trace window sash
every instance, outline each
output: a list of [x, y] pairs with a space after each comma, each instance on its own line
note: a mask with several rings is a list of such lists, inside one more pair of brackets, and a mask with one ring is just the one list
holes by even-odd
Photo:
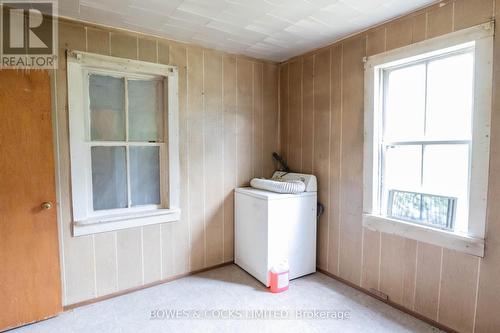
[[[390, 198], [389, 195], [389, 190], [385, 181], [386, 175], [386, 157], [387, 149], [391, 147], [406, 146], [420, 146], [422, 152], [420, 162], [420, 177], [421, 187], [422, 189], [424, 178], [425, 147], [435, 145], [446, 146], [463, 145], [467, 145], [469, 153], [467, 162], [469, 173], [468, 177], [471, 178], [471, 166], [472, 140], [456, 140], [434, 141], [425, 141], [408, 141], [380, 143], [379, 145], [380, 151], [380, 167], [378, 196], [380, 199], [378, 203], [379, 204], [378, 209], [380, 215], [387, 215], [388, 207]], [[469, 187], [470, 189], [470, 181], [467, 190], [466, 197], [469, 198], [470, 194]], [[430, 193], [418, 192], [414, 192], [428, 194]]]
[[[387, 216], [390, 197], [390, 193], [385, 180], [386, 176], [386, 155], [388, 147], [407, 146], [420, 146], [422, 151], [420, 161], [420, 169], [421, 173], [420, 178], [421, 185], [423, 187], [425, 155], [425, 147], [432, 145], [467, 145], [469, 151], [468, 160], [469, 180], [471, 176], [472, 131], [473, 122], [471, 118], [471, 128], [467, 138], [457, 139], [446, 139], [434, 140], [427, 137], [427, 123], [428, 101], [429, 64], [435, 61], [465, 54], [472, 53], [474, 58], [475, 47], [473, 42], [467, 43], [469, 46], [453, 50], [449, 52], [439, 54], [412, 61], [402, 62], [397, 65], [380, 69], [380, 77], [381, 83], [379, 86], [380, 99], [382, 103], [380, 116], [381, 128], [381, 133], [378, 146], [379, 152], [379, 178], [377, 191], [379, 200], [377, 209], [380, 215]], [[425, 64], [424, 113], [423, 136], [408, 138], [396, 141], [386, 140], [387, 101], [387, 97], [389, 93], [389, 77], [391, 72], [405, 68], [415, 66]], [[470, 183], [464, 196], [469, 198], [470, 194]], [[472, 88], [473, 95], [476, 87], [473, 83]], [[472, 118], [474, 113], [472, 109], [471, 116]], [[424, 223], [414, 222], [420, 225]]]
[[[124, 147], [126, 152], [126, 165], [127, 187], [127, 208], [117, 208], [104, 210], [95, 210], [93, 206], [93, 191], [89, 192], [90, 197], [89, 199], [92, 206], [92, 214], [96, 216], [107, 215], [111, 213], [124, 212], [132, 210], [142, 210], [142, 206], [148, 209], [148, 210], [165, 208], [164, 195], [164, 183], [162, 180], [162, 171], [163, 167], [162, 158], [164, 156], [165, 144], [161, 143], [123, 142], [91, 142], [87, 143], [89, 152], [94, 147]], [[158, 147], [159, 151], [160, 189], [160, 204], [132, 205], [131, 175], [130, 174], [130, 147]]]
[[128, 80], [158, 81], [162, 81], [163, 85], [163, 93], [160, 97], [162, 98], [163, 112], [163, 123], [162, 125], [164, 130], [161, 137], [158, 142], [161, 143], [165, 143], [167, 125], [168, 107], [168, 82], [166, 78], [155, 75], [145, 75], [130, 73], [125, 73], [117, 71], [110, 71], [92, 68], [86, 68], [84, 71], [84, 76], [85, 80], [84, 85], [84, 94], [86, 110], [84, 110], [86, 114], [85, 119], [85, 133], [87, 142], [105, 142], [106, 141], [94, 140], [91, 139], [91, 127], [90, 96], [89, 92], [90, 84], [89, 79], [91, 75], [95, 75], [108, 76], [116, 78], [124, 79], [124, 83], [125, 131], [125, 141], [107, 141], [107, 142], [141, 142], [148, 143], [150, 141], [129, 141], [130, 128], [129, 127], [129, 108], [128, 85]]
[[[89, 159], [92, 147], [106, 146], [126, 148], [126, 165], [127, 187], [127, 208], [120, 208], [101, 210], [94, 210], [93, 199], [92, 179], [90, 179], [88, 193], [88, 217], [93, 218], [145, 211], [168, 208], [168, 196], [164, 194], [169, 190], [168, 177], [164, 170], [168, 170], [167, 153], [167, 147], [165, 140], [167, 129], [168, 88], [165, 78], [154, 75], [144, 75], [103, 70], [99, 69], [88, 68], [84, 71], [85, 109], [86, 117], [85, 132], [87, 140], [84, 144], [87, 148]], [[91, 140], [91, 123], [90, 96], [89, 92], [90, 84], [89, 79], [91, 75], [98, 75], [115, 77], [124, 79], [124, 101], [125, 108], [124, 112], [125, 122], [125, 141], [105, 141]], [[158, 142], [138, 141], [129, 141], [129, 108], [128, 85], [128, 80], [140, 80], [163, 81], [163, 94], [159, 97], [163, 99], [163, 127], [162, 136]], [[160, 204], [155, 204], [132, 206], [132, 197], [130, 173], [130, 147], [159, 147], [160, 189]], [[91, 168], [91, 162], [87, 165]], [[93, 170], [89, 170], [90, 174]]]
[[[459, 141], [457, 140], [433, 140], [427, 138], [426, 127], [428, 107], [428, 86], [429, 64], [436, 61], [456, 56], [472, 53], [475, 63], [475, 42], [465, 44], [473, 44], [469, 46], [448, 52], [427, 57], [422, 59], [406, 62], [393, 66], [380, 69], [381, 74], [380, 76], [381, 82], [379, 94], [382, 95], [380, 99], [382, 102], [381, 125], [382, 141], [384, 141], [386, 137], [387, 102], [387, 98], [389, 91], [389, 76], [393, 71], [418, 65], [425, 64], [425, 85], [424, 116], [424, 130], [423, 137], [409, 138], [406, 140], [401, 140], [398, 142], [436, 141], [436, 142], [443, 141]], [[471, 120], [471, 127], [467, 138], [464, 137], [462, 141], [472, 141], [473, 121]], [[472, 92], [474, 95], [475, 87], [475, 81], [472, 87]], [[471, 118], [473, 117], [474, 112], [471, 112]]]

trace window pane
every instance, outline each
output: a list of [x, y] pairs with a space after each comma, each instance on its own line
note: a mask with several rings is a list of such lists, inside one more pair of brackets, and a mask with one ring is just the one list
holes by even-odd
[[160, 195], [159, 148], [157, 147], [130, 147], [130, 175], [131, 187], [132, 205], [134, 206], [150, 204], [161, 204]]
[[421, 146], [413, 145], [389, 147], [386, 152], [385, 159], [384, 183], [387, 190], [396, 189], [396, 190], [417, 191], [421, 188]]
[[468, 145], [430, 145], [425, 147], [424, 156], [424, 170], [423, 177], [424, 191], [427, 193], [452, 197], [457, 198], [456, 225], [459, 229], [464, 228], [467, 220], [468, 202], [469, 162], [469, 150]]
[[416, 221], [420, 221], [421, 217], [422, 195], [417, 193], [407, 192], [394, 191], [390, 200], [392, 200], [392, 204], [390, 214], [391, 217], [400, 218], [405, 220]]
[[100, 210], [122, 208], [127, 208], [127, 187], [126, 164], [126, 154], [125, 147], [91, 147], [92, 171], [93, 204], [94, 210]]
[[430, 62], [428, 69], [428, 102], [426, 120], [426, 132], [427, 136], [432, 138], [455, 139], [468, 139], [471, 135], [472, 107], [473, 93], [473, 55], [468, 53]]
[[90, 113], [91, 123], [91, 140], [96, 141], [125, 141], [125, 135], [124, 79], [106, 76], [92, 74], [89, 78]]
[[390, 203], [388, 215], [395, 218], [445, 229], [452, 229], [452, 217], [455, 204], [455, 199], [451, 198], [411, 192], [391, 191], [389, 197]]
[[426, 69], [424, 64], [420, 64], [395, 70], [389, 72], [385, 105], [385, 129], [384, 136], [386, 140], [399, 140], [420, 138], [424, 135], [425, 93], [425, 89]]
[[452, 228], [449, 217], [450, 211], [453, 206], [451, 203], [453, 201], [446, 197], [443, 197], [426, 195], [422, 197], [422, 223], [427, 224], [441, 228], [446, 228], [450, 229]]
[[144, 81], [142, 80], [128, 80], [128, 87], [129, 113], [129, 140], [132, 141], [158, 142], [162, 141], [163, 137], [163, 85], [161, 81], [155, 80]]

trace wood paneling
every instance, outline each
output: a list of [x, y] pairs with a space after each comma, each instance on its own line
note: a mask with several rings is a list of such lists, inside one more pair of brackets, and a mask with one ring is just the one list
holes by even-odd
[[453, 29], [453, 8], [454, 4], [453, 1], [444, 1], [430, 8], [427, 14], [427, 38], [431, 38], [451, 32]]
[[111, 32], [110, 35], [110, 52], [111, 56], [126, 58], [134, 59], [138, 59], [138, 36], [130, 35], [121, 33], [117, 33]]
[[237, 138], [237, 95], [236, 91], [237, 73], [236, 57], [225, 55], [223, 58], [223, 108], [224, 140], [223, 142], [224, 150], [224, 227], [223, 231], [224, 235], [224, 243], [223, 252], [224, 261], [233, 260], [234, 254], [234, 189], [237, 183], [237, 144], [235, 139]]
[[[178, 67], [179, 83], [178, 91], [179, 95], [179, 150], [184, 153], [180, 154], [180, 177], [185, 180], [180, 182], [181, 190], [181, 220], [173, 224], [170, 235], [168, 226], [162, 225], [162, 233], [165, 240], [163, 244], [163, 261], [168, 260], [169, 256], [167, 252], [169, 248], [173, 254], [173, 262], [174, 266], [172, 270], [165, 264], [163, 268], [163, 278], [168, 277], [168, 272], [173, 270], [174, 274], [182, 274], [190, 271], [190, 230], [189, 219], [190, 215], [189, 208], [189, 185], [188, 178], [189, 174], [188, 165], [188, 150], [189, 146], [188, 137], [187, 84], [187, 48], [182, 45], [174, 44], [169, 47], [169, 57], [170, 63]], [[166, 241], [173, 238], [173, 244]]]
[[413, 39], [413, 17], [405, 17], [407, 18], [400, 19], [390, 23], [387, 27], [387, 31], [386, 50], [390, 50], [411, 44]]
[[362, 210], [363, 148], [363, 103], [364, 99], [363, 90], [364, 73], [362, 60], [365, 55], [366, 38], [362, 36], [345, 42], [343, 52], [342, 83], [343, 81], [342, 96], [342, 153], [340, 203], [341, 207], [340, 228], [340, 249], [339, 276], [349, 281], [359, 284], [361, 276], [361, 257], [362, 227], [361, 214]]
[[[301, 164], [302, 168], [302, 172], [311, 174], [313, 169], [313, 155], [314, 151], [313, 147], [314, 141], [313, 142], [314, 134], [314, 107], [313, 94], [314, 56], [311, 56], [303, 58], [302, 75], [303, 80], [302, 85], [302, 110], [303, 115], [302, 120], [302, 154], [301, 152], [302, 159]], [[283, 90], [284, 86], [280, 84], [281, 90]]]
[[318, 253], [317, 257], [318, 261], [318, 267], [326, 269], [328, 261], [328, 235], [329, 235], [330, 199], [330, 140], [331, 112], [330, 107], [331, 103], [330, 99], [331, 91], [330, 83], [331, 63], [331, 49], [327, 49], [315, 55], [314, 80], [314, 144], [313, 167], [313, 174], [315, 174], [319, 185], [318, 190], [318, 201], [323, 204], [325, 208], [325, 212], [320, 218], [318, 224], [318, 235], [317, 239]]
[[[142, 237], [143, 283], [145, 284], [160, 280], [162, 276], [161, 272], [162, 268], [162, 240], [161, 225], [150, 225], [142, 228]], [[172, 267], [172, 263], [168, 266]]]
[[342, 46], [339, 45], [331, 49], [331, 88], [330, 97], [331, 101], [330, 148], [330, 175], [328, 181], [330, 185], [329, 212], [329, 230], [327, 242], [328, 242], [328, 258], [327, 269], [333, 273], [338, 274], [339, 242], [339, 224], [341, 211], [338, 202], [338, 198], [337, 194], [340, 192], [341, 170], [341, 157], [342, 117]]
[[189, 271], [189, 251], [188, 226], [184, 219], [179, 222], [160, 225], [161, 269], [161, 280], [175, 275], [182, 274]]
[[155, 63], [158, 62], [157, 55], [158, 57], [157, 46], [157, 41], [153, 39], [149, 38], [141, 37], [138, 40], [138, 59], [142, 61], [153, 62]]
[[[294, 167], [300, 155], [301, 172], [314, 173], [318, 176], [321, 202], [327, 194], [328, 208], [326, 214], [328, 223], [320, 222], [318, 230], [318, 266], [332, 274], [368, 289], [375, 288], [388, 295], [390, 300], [422, 315], [462, 332], [500, 332], [500, 318], [493, 309], [500, 307], [500, 289], [497, 285], [500, 270], [496, 263], [500, 258], [500, 206], [493, 203], [500, 194], [500, 157], [500, 112], [494, 112], [500, 104], [495, 100], [492, 123], [488, 223], [485, 258], [481, 260], [436, 246], [362, 228], [363, 109], [364, 85], [362, 57], [366, 55], [373, 55], [487, 21], [494, 16], [493, 8], [500, 12], [500, 0], [448, 0], [428, 7], [316, 51], [296, 57], [280, 65], [280, 117], [281, 149]], [[495, 41], [495, 73], [499, 74], [500, 46]], [[324, 96], [325, 78], [330, 75], [330, 96]], [[499, 91], [500, 75], [495, 75], [494, 90]], [[331, 52], [331, 65], [325, 66], [325, 55]], [[301, 129], [301, 144], [293, 135]], [[326, 144], [330, 146], [328, 152], [329, 158], [323, 159]], [[329, 115], [323, 112], [329, 102]], [[297, 110], [302, 110], [302, 118], [296, 115]], [[326, 118], [331, 122], [328, 126], [324, 124]]]
[[253, 122], [252, 131], [253, 135], [252, 146], [252, 154], [253, 164], [252, 177], [263, 177], [263, 101], [263, 64], [259, 63], [253, 63]]
[[223, 158], [224, 148], [221, 144], [224, 140], [223, 135], [222, 83], [222, 54], [217, 52], [209, 51], [204, 51], [204, 103], [205, 125], [204, 141], [205, 152], [204, 167], [206, 175], [204, 192], [205, 200], [206, 247], [207, 255], [206, 265], [213, 266], [223, 262], [223, 225], [224, 213], [223, 209], [224, 187], [224, 162]]
[[384, 52], [386, 48], [386, 26], [378, 28], [367, 33], [366, 48], [366, 55], [369, 56]]
[[301, 170], [302, 166], [301, 164], [302, 160], [301, 152], [302, 153], [302, 105], [301, 101], [302, 97], [302, 60], [297, 60], [289, 63], [289, 129], [288, 144], [289, 146], [287, 162], [292, 171]]
[[272, 153], [277, 150], [279, 138], [278, 137], [279, 118], [278, 101], [278, 76], [279, 68], [276, 64], [264, 63], [263, 84], [263, 136], [264, 140], [263, 145], [263, 162], [264, 176], [270, 177], [276, 169], [275, 163], [272, 158]]
[[206, 247], [205, 226], [205, 218], [204, 214], [205, 210], [204, 183], [205, 176], [204, 153], [204, 134], [205, 116], [203, 108], [203, 76], [204, 72], [203, 61], [203, 49], [190, 47], [187, 52], [187, 107], [188, 129], [188, 165], [189, 203], [188, 207], [189, 215], [191, 256], [190, 259], [190, 270], [197, 270], [203, 268], [205, 264]]
[[[58, 141], [57, 163], [59, 170], [60, 198], [59, 196], [61, 210], [59, 222], [62, 242], [62, 250], [61, 254], [63, 271], [63, 305], [69, 304], [95, 297], [97, 291], [95, 278], [96, 264], [94, 248], [95, 244], [92, 236], [72, 238], [71, 233], [71, 226], [69, 222], [72, 218], [71, 203], [70, 170], [68, 121], [65, 49], [86, 50], [86, 44], [93, 46], [97, 44], [95, 36], [91, 34], [91, 39], [87, 40], [84, 26], [80, 24], [64, 22], [59, 23], [59, 60], [65, 64], [57, 70], [55, 86], [57, 93], [56, 117]], [[108, 44], [107, 48], [109, 53], [109, 33], [102, 37]], [[99, 281], [101, 285], [114, 283]], [[103, 47], [103, 54], [106, 48]]]
[[280, 67], [280, 71], [279, 84], [281, 88], [280, 91], [280, 97], [279, 102], [280, 107], [279, 116], [280, 114], [279, 123], [279, 132], [280, 136], [279, 143], [279, 147], [281, 155], [285, 160], [288, 159], [288, 144], [289, 146], [288, 138], [289, 128], [288, 128], [290, 113], [288, 105], [289, 103], [289, 64], [285, 64]]
[[[271, 153], [278, 150], [278, 87], [279, 67], [273, 63], [259, 61], [147, 36], [62, 20], [59, 24], [60, 66], [56, 73], [59, 177], [61, 197], [61, 222], [64, 296], [63, 303], [67, 305], [132, 288], [224, 262], [233, 260], [233, 189], [240, 183], [247, 183], [253, 175], [271, 174], [274, 169]], [[66, 48], [175, 65], [179, 67], [179, 128], [181, 191], [181, 221], [151, 226], [76, 238], [71, 236], [71, 226], [69, 146], [65, 59]]]
[[394, 235], [381, 233], [380, 266], [380, 282], [379, 290], [388, 295], [389, 299], [410, 309], [413, 307], [414, 302], [415, 280], [417, 248], [417, 242], [413, 240], [407, 239]]
[[477, 0], [473, 1], [469, 0], [459, 0], [455, 2], [454, 17], [454, 26], [455, 30], [458, 30], [491, 20], [493, 17], [494, 0]]
[[253, 173], [252, 159], [253, 125], [253, 63], [247, 60], [237, 58], [237, 116], [237, 147], [238, 151], [237, 156], [237, 186], [243, 186], [248, 185]]
[[158, 63], [165, 64], [169, 64], [171, 63], [170, 58], [170, 43], [167, 42], [162, 40], [157, 40], [157, 58]]
[[414, 310], [431, 319], [436, 320], [437, 318], [441, 274], [442, 248], [428, 244], [418, 242], [417, 259], [417, 271], [416, 276], [415, 299]]
[[116, 232], [106, 233], [98, 234], [94, 236], [95, 267], [96, 291], [96, 296], [100, 296], [112, 293], [118, 289], [117, 280], [117, 276], [116, 239]]
[[412, 43], [414, 43], [425, 40], [427, 37], [427, 12], [425, 11], [422, 13], [416, 14], [414, 17], [412, 33]]
[[372, 289], [378, 290], [379, 286], [380, 270], [381, 270], [380, 263], [380, 242], [381, 236], [380, 232], [370, 230], [364, 227], [363, 232], [363, 251], [362, 274], [361, 283], [360, 285], [364, 288], [369, 290]]
[[[442, 269], [441, 286], [439, 306], [438, 321], [460, 332], [472, 332], [474, 319], [476, 300], [476, 290], [478, 275], [478, 269], [479, 259], [453, 250], [444, 249], [443, 254]], [[471, 286], [471, 288], [463, 287], [465, 286]]]
[[140, 228], [121, 230], [117, 232], [117, 282], [118, 290], [122, 290], [143, 284], [143, 268], [142, 245], [142, 237]]
[[[86, 28], [87, 38], [87, 51], [93, 53], [108, 55], [110, 54], [110, 32], [99, 29], [90, 28]], [[60, 68], [61, 71], [64, 68]]]

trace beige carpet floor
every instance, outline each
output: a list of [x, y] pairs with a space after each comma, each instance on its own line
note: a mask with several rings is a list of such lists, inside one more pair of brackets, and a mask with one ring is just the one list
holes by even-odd
[[230, 265], [136, 292], [72, 310], [51, 319], [10, 331], [12, 333], [39, 333], [78, 332], [107, 333], [122, 332], [126, 333], [149, 332], [329, 332], [440, 332], [437, 329], [421, 321], [320, 273], [293, 280], [288, 291], [280, 294], [271, 294], [259, 282], [235, 265]]

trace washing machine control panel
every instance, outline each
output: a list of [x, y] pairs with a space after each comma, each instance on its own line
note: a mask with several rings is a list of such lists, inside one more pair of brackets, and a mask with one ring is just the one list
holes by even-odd
[[281, 171], [275, 171], [272, 178], [273, 180], [286, 181], [301, 181], [305, 183], [306, 187], [305, 192], [317, 192], [317, 181], [316, 176], [308, 174], [293, 173], [289, 173]]

